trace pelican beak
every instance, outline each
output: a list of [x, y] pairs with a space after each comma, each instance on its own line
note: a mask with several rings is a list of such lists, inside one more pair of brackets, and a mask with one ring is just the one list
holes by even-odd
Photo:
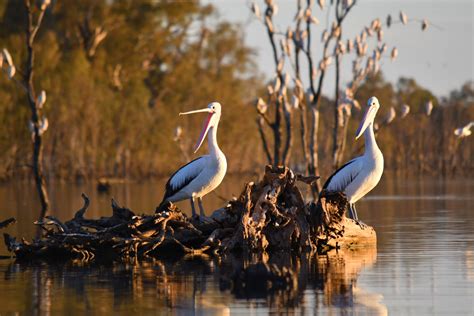
[[212, 109], [206, 108], [203, 109], [185, 112], [183, 113], [179, 113], [180, 117], [181, 115], [185, 115], [199, 113], [209, 113], [208, 117], [207, 118], [204, 123], [203, 129], [202, 130], [198, 141], [194, 149], [194, 154], [198, 151], [202, 144], [209, 130], [212, 125], [212, 120], [211, 122], [212, 117], [215, 112]]
[[362, 120], [356, 132], [356, 135], [355, 139], [357, 139], [360, 137], [370, 124], [371, 122], [372, 124], [375, 117], [376, 110], [375, 106], [371, 105], [366, 111]]

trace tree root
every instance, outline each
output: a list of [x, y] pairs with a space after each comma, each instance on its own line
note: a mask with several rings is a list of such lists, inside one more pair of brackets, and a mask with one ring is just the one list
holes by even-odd
[[[247, 253], [260, 253], [283, 250], [299, 254], [303, 252], [321, 252], [340, 247], [352, 247], [377, 241], [372, 227], [362, 227], [344, 216], [348, 201], [342, 193], [322, 191], [318, 202], [306, 204], [296, 182], [300, 181], [310, 184], [315, 180], [295, 175], [289, 168], [267, 166], [262, 180], [258, 183], [248, 183], [238, 199], [230, 201], [226, 207], [215, 211], [206, 221], [198, 217], [190, 219], [172, 203], [164, 204], [152, 215], [138, 215], [112, 200], [112, 216], [95, 219], [88, 219], [84, 217], [90, 202], [86, 195], [82, 194], [84, 204], [71, 220], [64, 223], [51, 215], [35, 223], [45, 231], [43, 237], [32, 242], [19, 241], [7, 234], [3, 234], [8, 251], [15, 253], [18, 259], [54, 258], [90, 261], [100, 258], [108, 258], [116, 260], [124, 260], [175, 255], [199, 255], [240, 251]], [[273, 271], [271, 267], [265, 268], [273, 274], [290, 277], [281, 271]], [[1, 223], [12, 223], [11, 219]]]

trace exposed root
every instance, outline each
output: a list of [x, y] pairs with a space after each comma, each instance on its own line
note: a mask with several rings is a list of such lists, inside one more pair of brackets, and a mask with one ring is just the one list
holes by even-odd
[[[5, 242], [9, 251], [14, 252], [17, 258], [72, 258], [88, 261], [103, 257], [121, 260], [174, 255], [199, 255], [240, 251], [248, 253], [262, 253], [266, 251], [286, 250], [294, 253], [311, 252], [321, 252], [344, 245], [353, 246], [362, 243], [375, 243], [375, 233], [371, 227], [363, 227], [344, 217], [347, 201], [343, 194], [323, 191], [318, 202], [306, 204], [301, 193], [296, 184], [298, 180], [311, 184], [316, 178], [296, 176], [289, 168], [267, 166], [262, 180], [258, 183], [247, 183], [239, 198], [229, 202], [227, 207], [217, 210], [205, 221], [199, 218], [189, 218], [171, 203], [161, 205], [153, 215], [139, 215], [111, 200], [112, 216], [95, 219], [88, 219], [84, 217], [90, 202], [86, 194], [81, 194], [85, 205], [75, 213], [74, 218], [64, 223], [52, 216], [45, 217], [42, 221], [34, 222], [45, 231], [43, 238], [31, 242], [19, 241], [5, 233]], [[363, 238], [358, 241], [359, 233]]]

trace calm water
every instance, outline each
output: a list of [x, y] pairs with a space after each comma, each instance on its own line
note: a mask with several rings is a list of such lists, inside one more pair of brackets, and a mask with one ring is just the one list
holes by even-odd
[[[296, 314], [417, 315], [474, 315], [474, 195], [474, 181], [427, 179], [420, 181], [408, 181], [404, 179], [389, 181], [391, 177], [386, 175], [381, 184], [365, 199], [358, 203], [359, 218], [376, 228], [378, 239], [378, 248], [355, 251], [332, 252], [327, 255], [308, 258], [296, 258], [283, 254], [253, 260], [263, 260], [295, 271], [294, 287], [286, 290], [267, 290], [241, 291], [232, 289], [229, 280], [236, 268], [248, 265], [251, 261], [229, 256], [221, 258], [189, 257], [173, 261], [154, 261], [125, 264], [88, 264], [77, 262], [62, 264], [19, 264], [9, 259], [0, 261], [0, 314], [81, 314], [85, 312], [93, 314], [216, 314], [267, 314], [271, 312]], [[115, 184], [110, 194], [97, 194], [93, 185], [74, 186], [58, 184], [51, 189], [54, 213], [61, 219], [69, 219], [82, 204], [80, 193], [85, 191], [93, 202], [86, 216], [93, 217], [109, 214], [110, 196], [116, 197], [119, 203], [139, 212], [151, 212], [160, 200], [162, 183]], [[36, 216], [33, 212], [34, 189], [32, 185], [17, 183], [0, 187], [0, 220], [14, 215], [19, 222], [5, 231], [16, 236], [32, 237], [34, 231], [33, 222]], [[230, 197], [239, 194], [245, 180], [254, 180], [252, 176], [227, 177], [219, 191], [204, 202], [209, 211], [225, 204], [218, 195]], [[188, 211], [189, 205], [183, 202], [182, 207]], [[0, 254], [7, 254], [2, 244]]]

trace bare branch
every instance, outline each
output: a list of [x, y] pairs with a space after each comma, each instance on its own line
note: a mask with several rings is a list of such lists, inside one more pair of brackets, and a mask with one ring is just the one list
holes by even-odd
[[256, 119], [258, 127], [258, 129], [259, 133], [262, 140], [264, 151], [265, 153], [269, 164], [272, 164], [272, 159], [268, 144], [263, 128], [263, 121], [262, 117]]

